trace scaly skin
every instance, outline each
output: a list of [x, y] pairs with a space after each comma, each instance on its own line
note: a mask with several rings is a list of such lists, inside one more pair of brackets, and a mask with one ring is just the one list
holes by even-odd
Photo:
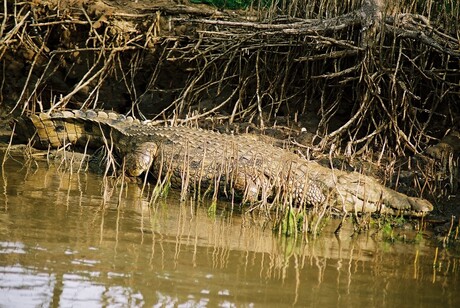
[[19, 137], [33, 139], [34, 146], [41, 148], [60, 147], [70, 143], [79, 148], [108, 146], [123, 159], [127, 175], [138, 176], [148, 170], [158, 177], [167, 176], [173, 187], [201, 188], [205, 190], [210, 187], [230, 194], [234, 191], [248, 201], [273, 199], [299, 206], [314, 206], [327, 205], [344, 211], [375, 212], [395, 215], [402, 214], [414, 216], [421, 216], [432, 210], [433, 206], [426, 200], [405, 195], [383, 186], [374, 179], [355, 172], [347, 172], [329, 169], [311, 161], [306, 160], [290, 151], [241, 135], [237, 136], [222, 134], [210, 131], [185, 127], [159, 127], [141, 123], [137, 120], [111, 112], [95, 111], [65, 111], [48, 114], [42, 113], [18, 119], [16, 132]]

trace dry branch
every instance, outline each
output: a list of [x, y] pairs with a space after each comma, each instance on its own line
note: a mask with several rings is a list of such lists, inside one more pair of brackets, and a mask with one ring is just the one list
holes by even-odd
[[254, 122], [260, 127], [269, 127], [283, 121], [299, 130], [311, 121], [306, 115], [316, 114], [319, 123], [308, 132], [322, 138], [316, 149], [322, 151], [345, 148], [348, 156], [374, 148], [378, 154], [384, 145], [396, 154], [421, 153], [434, 137], [440, 137], [446, 127], [454, 125], [460, 108], [458, 104], [460, 89], [460, 55], [458, 21], [459, 5], [448, 8], [433, 3], [419, 8], [407, 1], [402, 2], [375, 0], [337, 2], [328, 0], [306, 1], [292, 1], [288, 6], [275, 1], [271, 7], [252, 8], [245, 11], [216, 10], [205, 6], [174, 5], [166, 0], [153, 6], [131, 2], [120, 8], [115, 1], [105, 1], [101, 9], [95, 1], [85, 1], [78, 7], [66, 1], [28, 2], [12, 3], [4, 0], [0, 42], [0, 56], [3, 70], [2, 91], [3, 102], [11, 111], [40, 108], [76, 107], [107, 108], [150, 118], [163, 119], [176, 123], [193, 122], [210, 117], [232, 123], [239, 120]]

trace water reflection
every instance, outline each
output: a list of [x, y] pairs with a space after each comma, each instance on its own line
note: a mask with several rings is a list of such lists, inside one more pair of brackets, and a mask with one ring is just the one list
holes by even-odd
[[307, 242], [296, 243], [289, 239], [276, 237], [269, 231], [260, 227], [258, 220], [244, 215], [229, 215], [224, 211], [218, 218], [209, 218], [205, 206], [197, 206], [190, 202], [180, 204], [174, 195], [150, 207], [138, 185], [128, 185], [121, 191], [118, 186], [104, 185], [101, 177], [95, 174], [64, 171], [54, 165], [31, 164], [31, 168], [24, 168], [24, 163], [8, 159], [2, 174], [3, 192], [0, 199], [0, 293], [3, 303], [8, 306], [71, 306], [177, 306], [181, 305], [238, 306], [261, 305], [265, 306], [374, 305], [456, 306], [459, 302], [459, 259], [440, 249], [434, 268], [435, 249], [427, 240], [419, 244], [386, 243], [369, 234], [351, 237], [352, 231], [348, 224], [337, 238], [331, 235], [336, 225], [334, 221], [321, 238]]

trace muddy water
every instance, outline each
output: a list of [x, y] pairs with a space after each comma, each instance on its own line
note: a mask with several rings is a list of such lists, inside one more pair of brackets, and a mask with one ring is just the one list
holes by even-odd
[[381, 242], [368, 234], [351, 237], [351, 228], [345, 228], [337, 238], [331, 234], [336, 222], [331, 222], [331, 230], [326, 229], [321, 237], [304, 243], [296, 243], [273, 235], [270, 230], [264, 230], [248, 217], [235, 214], [209, 218], [205, 208], [179, 203], [174, 195], [150, 207], [137, 185], [131, 184], [124, 190], [104, 188], [101, 176], [91, 173], [78, 173], [60, 170], [58, 166], [41, 163], [24, 164], [23, 160], [8, 159], [1, 173], [0, 216], [0, 304], [6, 306], [83, 306], [87, 307], [108, 306], [274, 306], [416, 306], [421, 307], [444, 306], [460, 306], [460, 269], [459, 258], [450, 255], [448, 250], [440, 250], [434, 267], [435, 246], [427, 240], [414, 244]]

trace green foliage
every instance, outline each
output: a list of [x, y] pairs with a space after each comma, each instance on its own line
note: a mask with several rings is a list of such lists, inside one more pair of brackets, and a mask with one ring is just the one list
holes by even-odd
[[423, 240], [423, 232], [419, 231], [415, 232], [412, 230], [404, 230], [404, 225], [408, 224], [407, 220], [403, 217], [385, 217], [381, 225], [381, 229], [382, 235], [383, 240], [392, 243], [396, 242], [417, 243], [421, 243]]
[[394, 235], [392, 223], [388, 221], [388, 222], [385, 223], [382, 228], [383, 238], [390, 241], [394, 241], [395, 240]]
[[170, 181], [166, 181], [163, 185], [163, 183], [157, 183], [157, 185], [155, 186], [152, 194], [153, 198], [164, 197], [165, 199], [168, 195], [171, 187], [171, 185]]
[[295, 233], [297, 228], [296, 219], [294, 212], [290, 209], [286, 212], [286, 213], [284, 217], [281, 222], [281, 233], [286, 236], [289, 236]]
[[288, 237], [296, 234], [301, 231], [304, 219], [304, 213], [296, 211], [291, 208], [289, 208], [284, 214], [283, 218], [274, 226], [274, 231], [278, 232], [282, 235]]
[[415, 243], [421, 243], [423, 240], [423, 236], [422, 232], [418, 232], [415, 237], [414, 240]]
[[217, 207], [217, 199], [213, 199], [210, 206], [208, 208], [207, 213], [209, 217], [214, 218], [216, 217]]

